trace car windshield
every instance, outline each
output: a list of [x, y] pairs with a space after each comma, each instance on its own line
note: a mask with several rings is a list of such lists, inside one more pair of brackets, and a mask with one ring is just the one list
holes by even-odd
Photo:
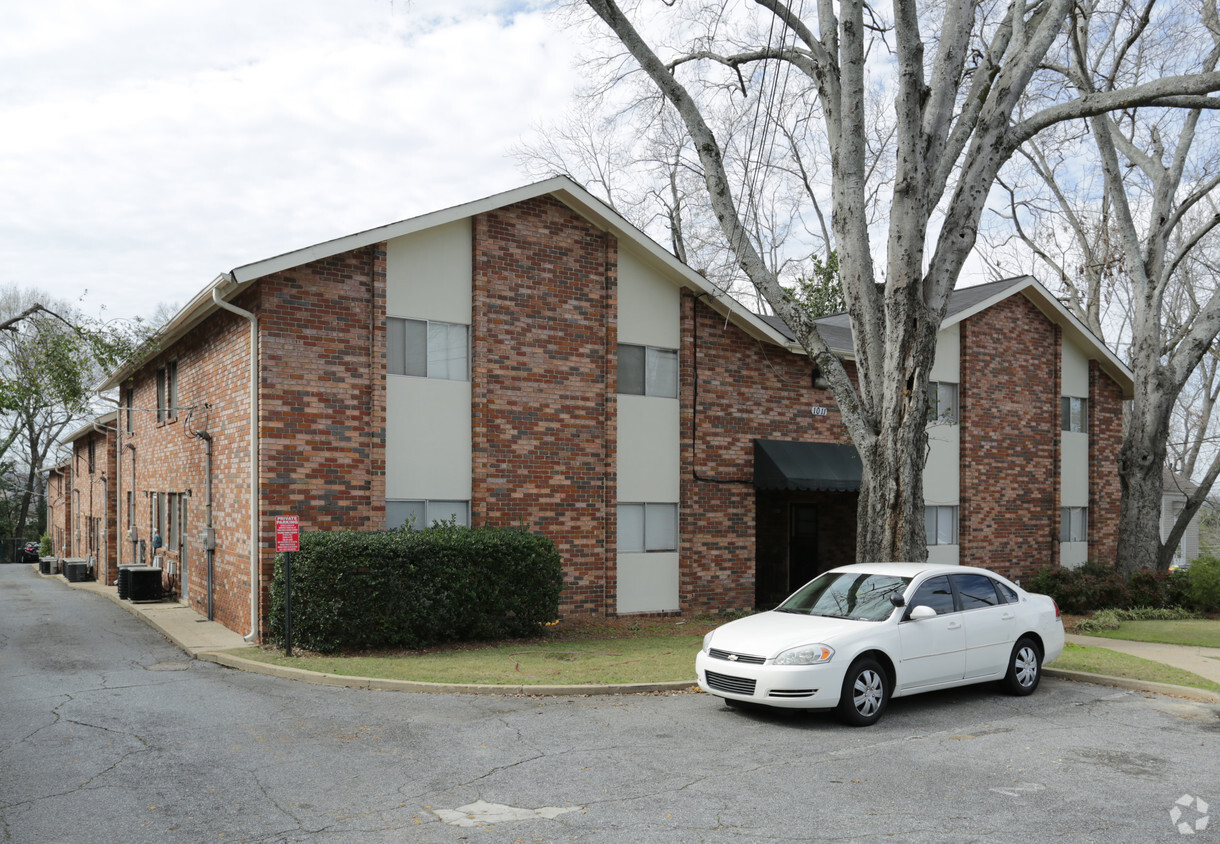
[[804, 586], [780, 605], [776, 611], [868, 621], [880, 621], [888, 618], [895, 608], [889, 596], [902, 593], [912, 578], [888, 575], [851, 572], [830, 572], [821, 575]]

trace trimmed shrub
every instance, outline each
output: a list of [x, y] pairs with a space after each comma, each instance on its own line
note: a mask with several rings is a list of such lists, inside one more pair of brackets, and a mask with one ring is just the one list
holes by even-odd
[[1168, 606], [1180, 606], [1182, 601], [1175, 602], [1169, 601], [1169, 581], [1172, 573], [1148, 569], [1142, 569], [1133, 573], [1129, 579], [1127, 584], [1130, 606], [1139, 607], [1158, 608]]
[[1027, 588], [1031, 591], [1049, 595], [1056, 601], [1062, 612], [1075, 615], [1083, 615], [1098, 609], [1130, 606], [1130, 598], [1127, 583], [1112, 567], [1096, 562], [1090, 562], [1076, 569], [1068, 569], [1060, 567], [1044, 567], [1033, 576]]
[[[528, 636], [557, 618], [563, 571], [559, 555], [550, 539], [518, 530], [441, 525], [424, 530], [306, 532], [292, 560], [292, 621], [294, 645], [319, 652], [389, 648], [415, 649], [439, 643]], [[279, 645], [284, 643], [284, 562], [282, 554], [277, 557], [269, 621], [271, 640]]]
[[1187, 593], [1191, 604], [1202, 612], [1220, 612], [1220, 557], [1204, 556], [1193, 561], [1187, 572]]
[[1189, 594], [1188, 571], [1163, 572], [1151, 570], [1136, 571], [1127, 582], [1112, 567], [1096, 562], [1090, 562], [1079, 568], [1043, 567], [1031, 578], [1028, 585], [1030, 591], [1046, 594], [1055, 599], [1062, 612], [1074, 615], [1085, 615], [1099, 610], [1141, 608], [1174, 610], [1176, 608], [1196, 605]]

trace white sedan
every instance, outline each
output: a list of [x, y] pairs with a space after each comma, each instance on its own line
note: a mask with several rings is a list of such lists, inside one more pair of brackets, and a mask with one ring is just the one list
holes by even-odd
[[825, 572], [798, 590], [774, 610], [730, 622], [708, 633], [695, 663], [699, 687], [732, 705], [747, 704], [806, 709], [833, 709], [850, 725], [866, 726], [880, 719], [890, 698], [999, 679], [1010, 694], [1028, 695], [1038, 687], [1042, 666], [1059, 656], [1064, 646], [1064, 630], [1057, 604], [1047, 596], [1030, 593], [995, 573], [977, 568], [909, 563], [855, 564]]

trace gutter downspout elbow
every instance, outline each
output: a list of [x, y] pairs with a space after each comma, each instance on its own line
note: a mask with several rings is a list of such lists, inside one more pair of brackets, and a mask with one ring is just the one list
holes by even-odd
[[[259, 606], [261, 591], [259, 579], [259, 552], [258, 425], [258, 382], [259, 372], [258, 349], [258, 316], [221, 299], [218, 287], [212, 287], [212, 301], [219, 307], [247, 319], [250, 326], [250, 379], [249, 392], [250, 414], [249, 449], [250, 471], [250, 578], [251, 585], [250, 608], [250, 633], [244, 638], [248, 641], [257, 641], [259, 633]], [[226, 275], [229, 281], [233, 280], [231, 275]]]

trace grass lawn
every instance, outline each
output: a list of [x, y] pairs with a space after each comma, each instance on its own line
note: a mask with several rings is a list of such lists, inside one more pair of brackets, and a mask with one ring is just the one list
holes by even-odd
[[[431, 682], [513, 686], [554, 685], [624, 684], [689, 681], [694, 686], [694, 661], [705, 633], [725, 620], [703, 617], [689, 619], [592, 619], [566, 620], [537, 638], [515, 641], [453, 645], [428, 650], [336, 655], [301, 653], [289, 658], [271, 647], [235, 650], [233, 654], [267, 663], [338, 675]], [[1068, 645], [1052, 667], [1220, 691], [1220, 685], [1181, 669], [1100, 648]], [[1125, 622], [1120, 630], [1099, 634], [1128, 639], [1220, 647], [1220, 620]]]
[[1086, 635], [1132, 641], [1139, 641], [1214, 648], [1220, 648], [1220, 620], [1212, 619], [1192, 619], [1188, 620], [1159, 621], [1155, 620], [1143, 621], [1124, 621], [1118, 629], [1092, 632]]
[[1048, 667], [1154, 682], [1185, 686], [1220, 692], [1220, 685], [1185, 670], [1103, 648], [1079, 646], [1067, 644], [1062, 654]]
[[281, 651], [268, 649], [234, 651], [236, 655], [273, 664], [332, 674], [425, 682], [501, 685], [557, 685], [624, 684], [686, 681], [695, 684], [694, 660], [702, 642], [702, 635], [669, 635], [623, 636], [612, 638], [509, 643], [425, 653], [406, 652], [374, 655], [340, 656], [312, 655], [285, 657]]

